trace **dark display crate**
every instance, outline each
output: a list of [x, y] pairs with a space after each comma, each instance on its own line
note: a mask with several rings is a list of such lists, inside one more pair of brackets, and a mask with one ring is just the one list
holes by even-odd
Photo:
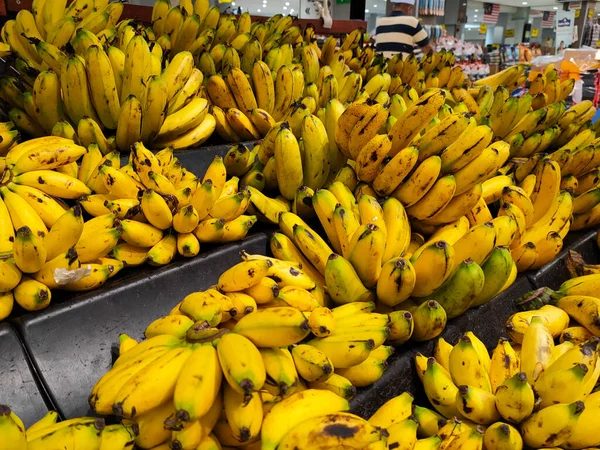
[[181, 261], [115, 285], [111, 289], [92, 292], [78, 298], [72, 302], [55, 305], [41, 312], [24, 317], [17, 322], [34, 365], [51, 398], [61, 414], [67, 418], [90, 414], [87, 398], [94, 384], [112, 365], [120, 333], [126, 333], [136, 338], [142, 338], [146, 326], [156, 318], [168, 314], [172, 307], [189, 293], [207, 288], [217, 282], [219, 275], [233, 264], [240, 261], [239, 253], [243, 248], [250, 253], [265, 253], [267, 249], [267, 238], [265, 234], [258, 234], [241, 242], [218, 248], [212, 252], [186, 261]]
[[43, 416], [52, 406], [47, 400], [37, 376], [35, 376], [20, 339], [13, 327], [7, 323], [2, 323], [0, 327], [0, 404], [8, 405], [23, 421], [25, 425], [29, 426]]

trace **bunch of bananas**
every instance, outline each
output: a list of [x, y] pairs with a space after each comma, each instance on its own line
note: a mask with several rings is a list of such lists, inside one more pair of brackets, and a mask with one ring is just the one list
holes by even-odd
[[547, 310], [520, 312], [509, 319], [506, 327], [515, 344], [502, 337], [490, 355], [481, 341], [471, 332], [464, 334], [454, 346], [442, 339], [437, 340], [433, 357], [428, 358], [420, 354], [415, 357], [417, 371], [429, 400], [437, 411], [456, 425], [459, 433], [453, 440], [466, 439], [465, 429], [482, 428], [483, 448], [492, 449], [548, 448], [558, 446], [569, 449], [581, 449], [600, 445], [600, 438], [591, 425], [600, 405], [600, 395], [592, 392], [600, 375], [599, 340], [594, 338], [576, 343], [566, 340], [555, 346], [554, 340], [569, 323], [569, 316], [561, 309], [549, 306]]
[[[274, 235], [270, 244], [279, 254], [286, 255], [288, 260], [242, 253], [243, 261], [222, 273], [216, 285], [205, 291], [189, 294], [166, 315], [149, 324], [145, 331], [146, 340], [140, 343], [125, 335], [120, 336], [120, 355], [113, 367], [95, 385], [89, 398], [90, 406], [98, 414], [116, 414], [136, 423], [139, 428], [136, 444], [142, 448], [152, 448], [168, 441], [172, 448], [194, 449], [208, 437], [228, 446], [254, 445], [258, 448], [288, 448], [301, 431], [292, 430], [304, 420], [348, 410], [348, 402], [356, 392], [356, 388], [371, 385], [383, 375], [394, 348], [383, 343], [401, 344], [410, 338], [413, 328], [412, 314], [404, 310], [387, 314], [375, 313], [374, 302], [353, 302], [330, 309], [325, 306], [328, 300], [321, 286], [305, 271], [301, 254], [288, 253], [293, 247], [285, 247], [285, 235]], [[343, 415], [338, 420], [358, 424], [362, 419]], [[372, 440], [381, 440], [384, 436], [371, 429]], [[299, 429], [308, 434], [316, 422]]]
[[[88, 149], [62, 137], [46, 137], [31, 140], [13, 147], [3, 160], [2, 176], [0, 180], [0, 317], [8, 317], [15, 301], [26, 310], [43, 309], [51, 302], [51, 289], [82, 291], [98, 288], [125, 267], [148, 263], [158, 266], [170, 263], [177, 253], [185, 257], [195, 257], [200, 251], [201, 243], [224, 243], [243, 239], [258, 218], [245, 214], [251, 193], [231, 180], [226, 183], [226, 170], [221, 157], [215, 157], [202, 179], [183, 168], [170, 147], [153, 155], [141, 142], [133, 144], [128, 165], [121, 167], [119, 151], [112, 151], [103, 156], [97, 144], [90, 144]], [[93, 217], [84, 221], [83, 211]]]
[[82, 417], [58, 422], [58, 415], [56, 411], [49, 411], [46, 415], [26, 429], [21, 419], [6, 405], [0, 405], [0, 434], [3, 439], [0, 448], [8, 450], [46, 450], [52, 448], [80, 448], [104, 450], [119, 450], [132, 449], [135, 443], [134, 438], [138, 431], [137, 426], [117, 424], [111, 425], [106, 425], [104, 419], [91, 417]]
[[[387, 63], [386, 73], [391, 74], [393, 85], [389, 92], [390, 95], [397, 93], [394, 87], [398, 88], [402, 83], [407, 84], [414, 89], [419, 96], [428, 88], [444, 88], [449, 90], [455, 87], [464, 85], [467, 80], [461, 66], [454, 66], [455, 58], [453, 53], [442, 49], [439, 53], [429, 53], [419, 60], [412, 53], [403, 58], [401, 54], [393, 56]], [[372, 79], [377, 78], [376, 74]]]
[[524, 74], [524, 66], [522, 64], [511, 66], [494, 74], [488, 76], [477, 80], [474, 83], [475, 86], [492, 86], [490, 87], [505, 86], [513, 89], [525, 83], [527, 78]]
[[[554, 337], [559, 337], [565, 330], [578, 340], [586, 340], [592, 336], [600, 336], [600, 327], [598, 323], [598, 312], [600, 312], [600, 300], [597, 296], [597, 289], [600, 282], [600, 274], [595, 272], [596, 266], [592, 265], [582, 265], [590, 274], [575, 277], [565, 281], [555, 292], [549, 288], [541, 288], [528, 294], [515, 302], [518, 308], [527, 312], [516, 313], [517, 318], [521, 315], [525, 317], [536, 315], [542, 317], [551, 330]], [[564, 320], [559, 324], [551, 319], [560, 312]], [[574, 330], [568, 329], [569, 317], [577, 323], [579, 327], [570, 327]], [[549, 319], [555, 324], [550, 325]], [[546, 317], [545, 312], [551, 315]], [[513, 325], [507, 325], [508, 329]], [[562, 336], [563, 341], [566, 336]]]
[[568, 78], [560, 82], [559, 74], [554, 64], [549, 64], [542, 73], [537, 74], [531, 81], [528, 93], [533, 96], [533, 108], [538, 109], [554, 102], [565, 100], [566, 98], [574, 88], [575, 78]]
[[[142, 34], [137, 34], [125, 42], [128, 25], [122, 27], [116, 35], [120, 46], [111, 46], [106, 50], [93, 34], [88, 31], [96, 40], [85, 41], [80, 35], [86, 30], [79, 30], [74, 39], [81, 39], [85, 44], [71, 41], [76, 53], [68, 54], [56, 47], [46, 52], [48, 70], [36, 71], [29, 83], [18, 84], [9, 78], [3, 81], [2, 98], [11, 105], [9, 117], [22, 132], [33, 137], [61, 134], [65, 127], [73, 136], [72, 125], [77, 127], [76, 135], [83, 141], [90, 141], [99, 145], [126, 150], [135, 142], [141, 141], [156, 148], [168, 146], [178, 149], [201, 144], [210, 137], [215, 128], [215, 120], [208, 112], [208, 101], [198, 95], [203, 81], [203, 73], [195, 68], [191, 52], [181, 52], [174, 56], [168, 67], [162, 70], [162, 53], [152, 51], [161, 47], [156, 44], [148, 45]], [[34, 48], [49, 47], [52, 45], [38, 39]], [[115, 134], [107, 139], [103, 130]]]

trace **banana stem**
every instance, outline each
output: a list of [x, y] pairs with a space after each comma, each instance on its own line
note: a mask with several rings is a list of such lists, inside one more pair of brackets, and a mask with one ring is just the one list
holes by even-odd
[[547, 287], [543, 287], [529, 292], [515, 301], [515, 305], [517, 309], [522, 311], [529, 310], [536, 310], [545, 305], [552, 304], [554, 305], [563, 295]]
[[583, 270], [582, 270], [585, 263], [584, 259], [583, 259], [581, 254], [573, 250], [569, 250], [566, 260], [566, 266], [571, 278], [573, 278], [584, 275]]

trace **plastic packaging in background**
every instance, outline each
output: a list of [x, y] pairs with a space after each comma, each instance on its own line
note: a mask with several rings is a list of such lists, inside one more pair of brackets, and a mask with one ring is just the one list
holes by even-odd
[[600, 62], [595, 59], [596, 55], [596, 49], [586, 48], [582, 49], [567, 49], [562, 53], [555, 55], [539, 56], [532, 59], [531, 64], [531, 68], [532, 72], [542, 72], [550, 64], [555, 63], [560, 70], [571, 72], [584, 72], [600, 67]]
[[530, 63], [532, 73], [533, 72], [542, 72], [550, 64], [554, 64], [558, 65], [563, 59], [562, 53], [557, 55], [553, 55], [539, 56], [532, 59]]
[[575, 83], [574, 88], [572, 92], [572, 98], [574, 103], [578, 103], [582, 101], [583, 91], [583, 80], [579, 79], [575, 81]]

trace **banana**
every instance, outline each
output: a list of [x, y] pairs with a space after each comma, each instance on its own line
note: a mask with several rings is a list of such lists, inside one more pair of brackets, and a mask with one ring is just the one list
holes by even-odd
[[444, 310], [436, 300], [430, 300], [423, 303], [419, 306], [411, 310], [413, 316], [414, 328], [411, 338], [417, 341], [424, 341], [432, 339], [439, 335], [445, 327], [447, 319], [447, 316]]
[[[308, 322], [300, 310], [290, 307], [277, 307], [260, 310], [253, 314], [247, 316], [238, 321], [234, 328], [234, 332], [238, 333], [246, 337], [259, 347], [270, 347], [277, 343], [284, 345], [291, 345], [298, 342], [308, 335], [309, 331]], [[267, 333], [264, 332], [265, 325], [260, 324], [277, 323], [277, 327], [271, 327]]]
[[523, 449], [523, 440], [519, 432], [512, 426], [508, 424], [500, 422], [496, 422], [496, 423], [487, 428], [484, 435], [484, 444], [485, 448], [495, 449], [499, 450], [504, 449]]
[[455, 141], [445, 148], [441, 154], [442, 166], [442, 173], [455, 173], [478, 157], [481, 153], [491, 142], [493, 134], [492, 129], [485, 125], [481, 125], [463, 133], [460, 138]]
[[115, 129], [119, 118], [120, 110], [119, 96], [111, 63], [108, 56], [101, 47], [95, 46], [90, 46], [85, 53], [86, 71], [90, 86], [91, 99], [95, 109], [102, 123], [106, 128]]
[[14, 243], [14, 230], [12, 222], [10, 216], [9, 210], [4, 201], [0, 201], [0, 254], [9, 253], [13, 251]]
[[167, 116], [162, 125], [156, 137], [159, 145], [164, 142], [179, 136], [196, 127], [204, 120], [208, 113], [208, 100], [196, 97], [178, 111]]
[[450, 202], [431, 218], [426, 220], [425, 223], [429, 225], [436, 225], [454, 222], [467, 214], [474, 209], [482, 197], [482, 184], [477, 184], [468, 191], [454, 197]]
[[274, 80], [274, 103], [272, 113], [273, 118], [277, 121], [282, 119], [288, 110], [293, 101], [293, 94], [292, 90], [293, 80], [293, 74], [291, 68], [286, 66], [281, 66], [277, 71]]
[[491, 254], [495, 246], [497, 237], [495, 228], [493, 222], [486, 222], [470, 229], [462, 238], [458, 240], [454, 246], [456, 250], [456, 261], [462, 261], [469, 257], [482, 266]]
[[523, 338], [521, 354], [521, 369], [526, 375], [528, 380], [535, 382], [539, 376], [551, 363], [554, 344], [552, 336], [540, 317], [533, 317], [529, 326], [525, 332]]
[[455, 400], [458, 392], [458, 388], [454, 384], [448, 373], [438, 364], [434, 358], [428, 358], [426, 369], [423, 375], [423, 385], [427, 397], [437, 411], [445, 417], [451, 417], [455, 416], [459, 417], [460, 412], [456, 409]]
[[143, 109], [141, 103], [138, 98], [133, 95], [130, 95], [123, 100], [120, 115], [118, 121], [116, 133], [116, 141], [118, 148], [123, 150], [127, 149], [133, 144], [141, 139], [142, 133], [142, 127]]
[[431, 219], [443, 211], [445, 207], [449, 204], [456, 190], [457, 182], [453, 175], [448, 175], [437, 180], [425, 195], [415, 204], [407, 208], [407, 214], [412, 217], [421, 220]]
[[143, 105], [141, 132], [141, 140], [145, 142], [152, 142], [162, 128], [167, 114], [165, 110], [168, 102], [168, 87], [163, 78], [158, 75], [153, 75], [147, 82], [148, 87], [145, 96], [145, 101]]
[[483, 288], [474, 300], [471, 306], [474, 307], [479, 306], [488, 302], [501, 291], [509, 279], [511, 275], [513, 264], [512, 256], [508, 248], [504, 247], [495, 247], [487, 260], [483, 263], [482, 268], [484, 274], [485, 282]]
[[385, 230], [372, 223], [360, 227], [355, 233], [350, 244], [349, 256], [348, 259], [355, 269], [357, 274], [367, 288], [374, 287], [377, 283], [381, 270], [383, 255], [385, 248], [386, 233]]
[[581, 401], [576, 401], [569, 404], [559, 404], [550, 406], [535, 413], [525, 420], [521, 426], [521, 431], [525, 445], [535, 447], [546, 447], [554, 445], [560, 445], [568, 439], [572, 433], [576, 425], [578, 419], [585, 409], [585, 404]]
[[330, 173], [329, 147], [327, 131], [320, 119], [313, 115], [307, 115], [302, 121], [300, 134], [303, 141], [303, 152], [302, 156], [303, 162], [302, 172], [304, 185], [312, 189], [317, 189], [323, 186]]
[[64, 60], [61, 67], [61, 76], [60, 78], [64, 104], [67, 114], [73, 123], [77, 123], [85, 116], [89, 117], [99, 123], [99, 120], [93, 105], [89, 92], [88, 83], [84, 61], [76, 57], [71, 57]]
[[489, 366], [489, 356], [484, 351], [487, 361], [482, 360], [475, 346], [475, 341], [465, 334], [459, 340], [450, 353], [449, 364], [450, 373], [455, 384], [459, 385], [466, 385], [481, 389], [486, 392], [491, 394], [491, 384], [486, 364]]
[[388, 110], [383, 104], [375, 103], [367, 110], [363, 117], [360, 118], [353, 127], [348, 137], [348, 150], [353, 159], [357, 159], [359, 154], [362, 149], [372, 138], [376, 136], [378, 131], [383, 125], [387, 119], [388, 115]]
[[448, 318], [454, 318], [461, 314], [472, 305], [482, 291], [485, 285], [484, 271], [477, 263], [470, 259], [466, 259], [460, 263], [453, 275], [431, 294], [445, 310]]
[[[202, 346], [195, 349], [190, 356], [183, 367], [175, 387], [174, 396], [174, 404], [177, 411], [177, 417], [183, 420], [196, 420], [208, 413], [213, 402], [217, 399], [222, 381], [222, 373], [217, 355], [217, 351], [211, 346]], [[203, 376], [199, 378], [198, 373], [200, 366]], [[201, 366], [197, 363], [202, 361]]]
[[341, 304], [358, 301], [360, 302], [373, 300], [373, 293], [366, 288], [359, 277], [351, 263], [340, 255], [332, 253], [329, 257], [324, 272], [325, 278], [331, 297], [336, 303]]
[[90, 189], [83, 183], [76, 178], [51, 170], [37, 170], [20, 174], [12, 179], [17, 184], [37, 189], [49, 195], [61, 198], [74, 199], [91, 193]]
[[417, 163], [418, 155], [418, 147], [410, 146], [401, 150], [384, 165], [383, 168], [379, 168], [379, 172], [374, 179], [372, 185], [373, 189], [381, 196], [386, 196], [394, 192], [398, 186], [404, 186], [401, 184], [410, 173], [411, 176], [404, 185], [410, 182], [411, 177], [416, 175], [417, 169], [411, 174], [411, 172]]
[[416, 281], [412, 296], [422, 297], [430, 295], [436, 289], [443, 284], [446, 279], [450, 276], [454, 266], [455, 254], [453, 247], [444, 241], [439, 241], [423, 246], [412, 254], [410, 261], [414, 268], [416, 273]]
[[61, 94], [59, 77], [58, 74], [52, 71], [46, 71], [39, 74], [35, 81], [33, 88], [33, 98], [36, 108], [36, 112], [35, 117], [40, 124], [49, 135], [57, 122], [65, 118], [64, 108]]
[[[595, 311], [597, 311], [600, 305], [596, 298], [583, 294], [570, 294], [559, 299], [556, 305], [567, 313], [571, 317], [575, 319], [580, 324], [589, 330], [592, 334], [597, 335], [600, 328], [597, 324], [594, 318]], [[586, 277], [579, 277], [580, 279]], [[572, 280], [578, 280], [576, 278]]]
[[289, 200], [293, 200], [297, 189], [303, 184], [303, 173], [300, 150], [297, 141], [288, 124], [284, 122], [277, 133], [274, 145], [275, 155], [276, 171], [278, 184], [283, 196]]
[[7, 209], [13, 226], [15, 230], [19, 229], [26, 226], [39, 238], [43, 239], [48, 232], [47, 226], [34, 207], [27, 202], [25, 198], [12, 191], [8, 187], [4, 186], [0, 188], [0, 193]]
[[419, 164], [406, 180], [393, 192], [393, 196], [401, 202], [407, 208], [412, 206], [422, 199], [425, 194], [429, 191], [436, 181], [441, 170], [441, 158], [438, 156], [431, 156]]
[[43, 238], [33, 233], [31, 229], [27, 226], [16, 229], [13, 256], [17, 266], [23, 273], [31, 273], [38, 272], [46, 262], [47, 252], [43, 242]]
[[324, 382], [330, 377], [333, 372], [333, 366], [327, 355], [316, 348], [305, 344], [294, 346], [291, 352], [295, 366], [300, 376], [307, 381], [312, 382]]
[[164, 403], [165, 397], [170, 398], [173, 394], [178, 377], [182, 369], [192, 352], [191, 348], [177, 347], [167, 351], [138, 372], [122, 386], [115, 398], [113, 409], [125, 417], [132, 417], [143, 414]]
[[103, 230], [101, 232], [94, 235], [82, 235], [74, 248], [75, 248], [80, 262], [85, 263], [91, 262], [108, 254], [116, 245], [122, 233], [120, 222], [116, 222], [115, 227]]
[[54, 273], [55, 269], [59, 268], [71, 270], [78, 269], [80, 266], [80, 262], [76, 250], [72, 248], [70, 249], [51, 260], [46, 262], [42, 268], [36, 273], [32, 275], [32, 278], [42, 283], [51, 289], [55, 289], [59, 287], [59, 285], [54, 278]]
[[389, 154], [393, 157], [401, 150], [405, 148], [412, 140], [430, 121], [438, 112], [445, 100], [445, 94], [441, 91], [435, 91], [422, 97], [414, 104], [410, 106], [404, 114], [399, 118], [390, 131], [392, 138], [392, 148]]
[[272, 74], [268, 66], [261, 60], [255, 62], [252, 68], [251, 78], [254, 91], [256, 96], [256, 100], [258, 107], [265, 110], [270, 114], [273, 113], [275, 102], [275, 89]]
[[463, 132], [472, 127], [473, 122], [469, 119], [468, 114], [460, 113], [454, 113], [441, 121], [441, 122], [427, 131], [417, 139], [415, 143], [419, 145], [419, 154], [418, 161], [421, 162], [433, 155], [438, 155], [446, 148], [456, 142]]
[[[265, 367], [258, 349], [249, 340], [243, 336], [235, 333], [229, 333], [222, 336], [217, 345], [217, 351], [224, 376], [230, 386], [239, 393], [248, 395], [254, 391], [258, 391], [264, 385], [266, 376]], [[244, 353], [242, 357], [238, 354], [242, 349]]]
[[403, 258], [399, 257], [388, 260], [383, 266], [377, 282], [377, 296], [380, 301], [389, 306], [395, 306], [401, 303], [407, 299], [413, 291], [416, 281], [416, 273], [411, 263]]
[[[8, 112], [9, 120], [16, 124], [17, 128], [26, 134], [33, 137], [40, 137], [45, 134], [43, 129], [36, 119], [34, 115], [29, 115], [27, 112], [17, 108], [13, 108]], [[32, 102], [28, 102], [24, 107], [31, 106], [33, 110]], [[27, 94], [27, 98], [31, 101], [31, 95]]]
[[470, 227], [469, 221], [465, 215], [459, 219], [446, 225], [439, 227], [431, 236], [428, 242], [443, 240], [452, 245], [453, 245], [461, 238], [466, 234]]
[[[305, 391], [295, 393], [274, 405], [264, 418], [261, 435], [262, 445], [267, 449], [275, 449], [278, 445], [283, 444], [284, 448], [288, 448], [288, 443], [298, 443], [296, 435], [294, 431], [301, 422], [329, 414], [334, 414], [349, 410], [348, 401], [331, 392], [324, 390], [309, 389]], [[301, 435], [313, 430], [313, 423]], [[287, 439], [288, 431], [291, 441]]]
[[456, 404], [457, 408], [464, 417], [478, 424], [489, 425], [501, 419], [496, 409], [494, 395], [487, 391], [473, 386], [461, 385], [458, 389]]

